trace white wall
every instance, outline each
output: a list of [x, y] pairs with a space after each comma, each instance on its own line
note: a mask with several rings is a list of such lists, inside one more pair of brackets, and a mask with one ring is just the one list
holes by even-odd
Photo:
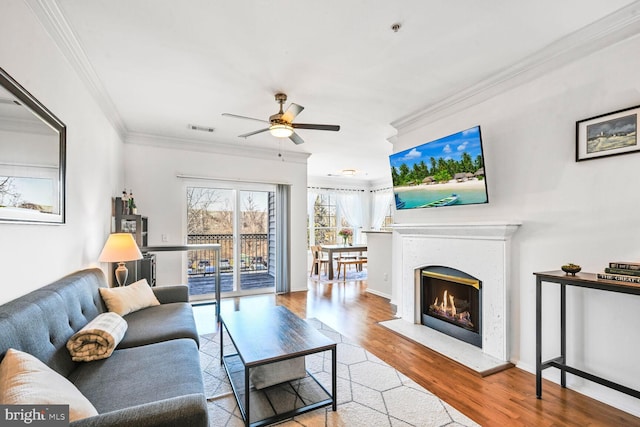
[[[181, 175], [251, 182], [281, 184], [291, 184], [291, 286], [293, 291], [307, 290], [306, 209], [306, 155], [287, 154], [282, 158], [275, 153], [252, 153], [245, 148], [239, 152], [228, 150], [223, 154], [200, 144], [191, 144], [186, 141], [177, 144], [181, 149], [164, 147], [160, 138], [149, 137], [139, 138], [134, 137], [125, 146], [125, 187], [133, 191], [139, 213], [149, 217], [149, 245], [180, 245], [185, 243], [186, 221], [185, 179], [176, 177]], [[158, 254], [157, 255], [157, 274], [158, 284], [184, 283], [184, 263], [181, 254]], [[167, 237], [167, 242], [161, 241], [164, 233]]]
[[[67, 174], [66, 225], [48, 225], [0, 223], [0, 256], [3, 278], [0, 282], [0, 303], [11, 300], [80, 268], [97, 265], [97, 258], [110, 230], [111, 197], [120, 185], [123, 171], [119, 161], [122, 143], [69, 64], [23, 0], [3, 0], [0, 15], [0, 66], [31, 93], [67, 126]], [[2, 142], [2, 149], [8, 145]]]
[[[587, 57], [487, 101], [429, 124], [428, 119], [417, 129], [400, 133], [394, 148], [395, 152], [477, 125], [481, 125], [485, 154], [485, 169], [489, 187], [489, 205], [484, 205], [398, 212], [394, 220], [400, 223], [432, 223], [465, 220], [520, 220], [523, 224], [513, 239], [514, 261], [510, 296], [511, 356], [520, 368], [535, 372], [535, 279], [532, 272], [554, 270], [568, 262], [580, 264], [585, 272], [601, 272], [609, 261], [620, 260], [638, 261], [640, 257], [638, 213], [640, 207], [639, 176], [640, 153], [575, 163], [575, 121], [640, 104], [640, 80], [636, 77], [640, 63], [640, 38], [636, 37]], [[637, 326], [637, 313], [640, 297], [590, 290], [568, 289], [568, 356], [570, 364], [640, 390], [640, 337]], [[543, 359], [559, 356], [558, 290], [556, 285], [547, 285], [544, 290]], [[568, 386], [633, 414], [640, 415], [639, 400], [569, 375]], [[547, 369], [544, 375], [558, 382], [557, 369]]]
[[367, 238], [367, 292], [389, 299], [391, 299], [392, 295], [392, 232], [376, 231], [369, 231], [364, 233]]

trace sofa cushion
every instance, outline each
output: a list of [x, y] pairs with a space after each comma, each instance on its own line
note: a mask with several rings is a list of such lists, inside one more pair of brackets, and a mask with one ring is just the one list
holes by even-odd
[[99, 291], [109, 311], [114, 312], [122, 316], [139, 310], [148, 307], [160, 305], [160, 303], [148, 284], [145, 278], [127, 286], [112, 288], [100, 288]]
[[[118, 348], [126, 348], [144, 345], [152, 343], [181, 338], [188, 338], [193, 339], [199, 346], [199, 339], [193, 315], [193, 310], [190, 304], [186, 303], [170, 303], [143, 309], [129, 314], [124, 317], [128, 324], [128, 329], [123, 339], [118, 346]], [[171, 327], [165, 325], [169, 319]], [[212, 318], [212, 323], [216, 320]]]
[[192, 394], [205, 393], [200, 366], [198, 350], [194, 341], [190, 339], [178, 339], [144, 346], [116, 350], [109, 358], [79, 365], [68, 379], [91, 401], [99, 413], [103, 413], [153, 402]]
[[32, 355], [10, 348], [0, 364], [0, 402], [7, 405], [46, 404], [68, 404], [70, 422], [99, 414], [95, 408], [71, 382], [47, 366]]
[[189, 286], [184, 284], [180, 284], [178, 285], [168, 285], [158, 286], [152, 287], [152, 290], [160, 302], [162, 304], [178, 302], [189, 302]]

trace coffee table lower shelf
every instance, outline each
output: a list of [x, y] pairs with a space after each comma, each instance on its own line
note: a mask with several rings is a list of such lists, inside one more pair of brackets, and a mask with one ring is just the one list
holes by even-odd
[[[261, 427], [323, 407], [333, 405], [335, 411], [335, 403], [331, 394], [312, 374], [307, 371], [307, 376], [300, 379], [288, 381], [258, 390], [251, 386], [246, 379], [250, 368], [246, 368], [238, 354], [223, 355], [223, 363], [229, 379], [239, 408], [246, 425], [252, 427]], [[249, 413], [251, 419], [247, 420], [245, 404], [246, 399], [245, 388], [248, 383], [250, 388], [249, 404], [251, 409]]]

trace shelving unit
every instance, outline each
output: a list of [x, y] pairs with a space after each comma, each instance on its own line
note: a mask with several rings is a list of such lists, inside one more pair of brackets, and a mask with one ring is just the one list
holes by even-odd
[[121, 233], [122, 232], [127, 232], [132, 233], [139, 247], [147, 246], [148, 242], [148, 218], [144, 216], [136, 214], [126, 214], [123, 210], [122, 198], [116, 197], [114, 202], [115, 232]]
[[[139, 248], [147, 247], [148, 243], [148, 217], [137, 214], [123, 214], [122, 198], [116, 196], [114, 203], [115, 232], [119, 233], [126, 232], [133, 234], [135, 240]], [[156, 258], [154, 254], [144, 253], [143, 259], [139, 260], [126, 262], [125, 264], [129, 272], [128, 278], [126, 284], [130, 284], [138, 280], [145, 278], [151, 287], [156, 285]], [[117, 264], [113, 264], [113, 270], [117, 269]]]
[[116, 215], [115, 226], [115, 232], [121, 233], [122, 232], [128, 232], [133, 234], [135, 240], [139, 247], [147, 246], [148, 238], [148, 218], [140, 215]]

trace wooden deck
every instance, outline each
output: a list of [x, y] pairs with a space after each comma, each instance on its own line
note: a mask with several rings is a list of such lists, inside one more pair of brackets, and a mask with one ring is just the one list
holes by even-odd
[[[241, 274], [241, 290], [249, 290], [273, 287], [275, 286], [275, 278], [266, 272], [247, 272]], [[196, 295], [213, 294], [215, 291], [215, 276], [211, 275], [193, 275], [188, 278], [189, 291], [190, 295]], [[231, 273], [221, 273], [221, 293], [232, 291], [233, 281], [233, 277]]]

